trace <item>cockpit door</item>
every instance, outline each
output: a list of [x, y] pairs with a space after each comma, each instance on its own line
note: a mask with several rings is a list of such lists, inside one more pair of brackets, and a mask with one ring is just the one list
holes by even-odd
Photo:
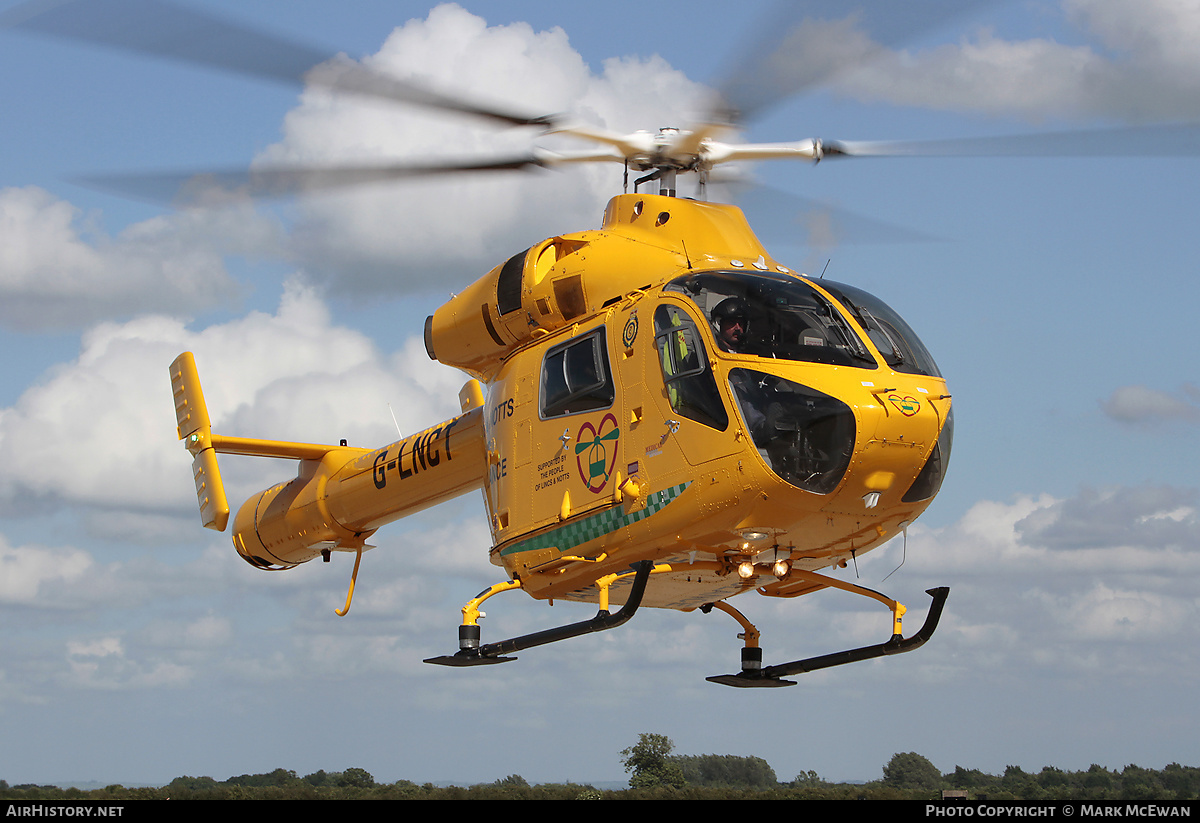
[[711, 338], [686, 303], [667, 298], [654, 309], [654, 344], [651, 354], [654, 361], [646, 364], [647, 386], [655, 387], [658, 398], [658, 411], [663, 420], [658, 444], [647, 444], [648, 453], [673, 445], [692, 466], [732, 453], [734, 449], [729, 412], [719, 385], [721, 378], [716, 372], [716, 365], [710, 353]]

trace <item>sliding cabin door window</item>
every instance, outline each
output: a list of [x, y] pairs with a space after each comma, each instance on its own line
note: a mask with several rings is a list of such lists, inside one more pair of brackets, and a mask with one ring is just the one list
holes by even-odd
[[615, 390], [610, 368], [604, 326], [585, 335], [557, 346], [547, 353], [543, 362], [540, 391], [542, 419], [611, 407], [615, 399]]

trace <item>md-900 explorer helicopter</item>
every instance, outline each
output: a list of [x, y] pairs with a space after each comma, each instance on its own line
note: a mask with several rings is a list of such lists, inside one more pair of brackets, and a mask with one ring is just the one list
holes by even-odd
[[[903, 605], [856, 584], [821, 574], [893, 538], [929, 506], [945, 474], [953, 427], [950, 395], [934, 362], [912, 330], [882, 301], [854, 287], [802, 276], [769, 257], [735, 207], [635, 192], [612, 198], [600, 229], [553, 237], [517, 254], [438, 309], [424, 324], [428, 355], [473, 377], [460, 393], [462, 414], [388, 446], [372, 449], [249, 440], [212, 434], [193, 357], [185, 352], [171, 367], [180, 435], [191, 452], [205, 526], [223, 530], [230, 513], [221, 488], [216, 453], [298, 458], [300, 474], [248, 500], [234, 518], [233, 541], [241, 556], [260, 568], [289, 568], [334, 550], [362, 552], [374, 532], [392, 520], [482, 487], [493, 540], [490, 557], [508, 576], [464, 606], [458, 653], [427, 661], [460, 666], [502, 662], [510, 652], [622, 624], [639, 606], [726, 611], [743, 625], [742, 671], [709, 679], [738, 686], [787, 685], [784, 675], [914, 649], [932, 634], [948, 589], [937, 589], [925, 627], [911, 638], [902, 638]], [[771, 597], [794, 597], [831, 587], [876, 598], [893, 610], [892, 637], [885, 643], [834, 655], [762, 668], [757, 629], [726, 601], [749, 590]], [[599, 603], [595, 619], [529, 636], [482, 644], [478, 622], [482, 601], [513, 588], [537, 598]]]
[[[288, 569], [338, 550], [356, 554], [345, 615], [368, 540], [391, 521], [481, 488], [492, 535], [490, 558], [505, 576], [463, 606], [458, 651], [426, 662], [468, 667], [511, 660], [517, 651], [621, 625], [640, 607], [727, 612], [741, 625], [741, 669], [708, 680], [737, 687], [783, 687], [798, 673], [912, 650], [930, 639], [949, 591], [935, 587], [923, 627], [907, 638], [902, 631], [903, 604], [827, 573], [896, 537], [930, 505], [945, 477], [953, 432], [952, 400], [942, 375], [916, 334], [885, 302], [853, 286], [805, 276], [770, 256], [736, 207], [675, 196], [678, 175], [696, 175], [702, 191], [713, 167], [732, 161], [921, 153], [913, 144], [821, 142], [741, 144], [716, 139], [744, 118], [761, 87], [812, 84], [829, 73], [815, 71], [797, 83], [771, 74], [788, 41], [781, 33], [777, 49], [755, 58], [703, 122], [691, 128], [620, 134], [551, 117], [534, 117], [441, 95], [345, 61], [306, 79], [342, 90], [459, 112], [597, 142], [600, 148], [569, 153], [538, 150], [517, 158], [349, 169], [276, 168], [216, 178], [257, 194], [279, 194], [375, 179], [611, 162], [625, 166], [627, 190], [611, 199], [598, 229], [556, 235], [518, 252], [436, 310], [424, 323], [428, 356], [470, 376], [460, 394], [461, 414], [378, 449], [228, 437], [213, 432], [193, 356], [184, 352], [170, 367], [180, 437], [191, 454], [203, 525], [224, 532], [231, 517], [218, 466], [218, 453], [297, 459], [299, 474], [248, 499], [233, 518], [233, 543], [240, 556], [261, 569]], [[759, 630], [728, 601], [743, 593], [794, 599], [829, 587], [873, 598], [892, 611], [890, 638], [883, 643], [789, 663], [763, 665]], [[170, 25], [205, 36], [171, 39], [174, 57], [277, 77], [288, 72], [262, 65], [310, 67], [320, 61], [306, 50], [177, 7], [137, 0]], [[516, 588], [539, 600], [594, 602], [600, 611], [589, 620], [507, 640], [483, 642], [478, 621], [485, 600]], [[87, 31], [42, 12], [21, 26], [161, 54], [165, 50], [125, 33]], [[234, 39], [235, 49], [212, 50], [217, 36]], [[970, 152], [939, 142], [933, 152]], [[941, 13], [932, 6], [923, 24], [932, 25]], [[629, 171], [643, 174], [628, 192]]]

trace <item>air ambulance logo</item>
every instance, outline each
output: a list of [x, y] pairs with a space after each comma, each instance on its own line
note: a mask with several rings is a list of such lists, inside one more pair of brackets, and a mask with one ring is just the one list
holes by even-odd
[[908, 395], [902, 396], [895, 394], [888, 395], [889, 402], [905, 416], [914, 416], [920, 409], [921, 405], [918, 399]]
[[608, 413], [596, 427], [590, 422], [583, 423], [577, 432], [575, 450], [579, 475], [589, 491], [596, 494], [603, 490], [615, 467], [618, 451], [620, 433], [615, 415]]

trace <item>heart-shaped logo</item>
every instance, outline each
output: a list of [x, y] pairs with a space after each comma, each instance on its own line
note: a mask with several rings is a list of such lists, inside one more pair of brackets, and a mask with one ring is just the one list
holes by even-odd
[[902, 396], [895, 394], [890, 394], [887, 399], [890, 403], [906, 416], [912, 416], [918, 413], [921, 405], [918, 399], [908, 395]]
[[589, 491], [596, 493], [602, 491], [613, 471], [617, 457], [620, 433], [615, 415], [609, 412], [595, 428], [590, 422], [583, 423], [577, 432], [575, 449], [579, 473]]

